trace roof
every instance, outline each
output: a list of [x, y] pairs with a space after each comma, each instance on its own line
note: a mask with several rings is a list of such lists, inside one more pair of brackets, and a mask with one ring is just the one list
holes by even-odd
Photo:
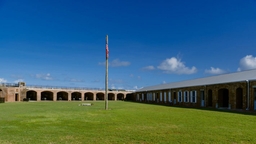
[[136, 91], [137, 92], [147, 91], [160, 90], [167, 89], [180, 88], [187, 87], [200, 86], [218, 84], [228, 83], [239, 82], [249, 80], [256, 80], [256, 69], [252, 70], [233, 73], [225, 74], [214, 76], [202, 78], [190, 80], [178, 82], [169, 83], [152, 86], [145, 87]]

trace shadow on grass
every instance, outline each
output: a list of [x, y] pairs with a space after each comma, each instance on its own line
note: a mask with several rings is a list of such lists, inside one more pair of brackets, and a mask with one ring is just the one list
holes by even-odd
[[176, 105], [171, 104], [157, 103], [152, 103], [140, 102], [128, 101], [124, 101], [127, 102], [136, 103], [140, 104], [153, 105], [157, 106], [172, 107], [176, 108], [189, 109], [201, 110], [206, 111], [222, 112], [229, 113], [238, 114], [249, 115], [256, 116], [256, 111], [250, 111], [239, 109], [235, 109], [221, 108], [215, 109], [217, 108], [205, 107], [188, 107]]

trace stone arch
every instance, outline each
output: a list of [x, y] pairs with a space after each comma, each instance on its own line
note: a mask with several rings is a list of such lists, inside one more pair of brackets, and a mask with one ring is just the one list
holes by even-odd
[[79, 92], [74, 92], [72, 93], [71, 94], [71, 100], [81, 100], [81, 95], [83, 95]]
[[127, 95], [126, 93], [125, 100], [130, 101], [134, 100], [134, 96], [136, 96], [132, 93], [128, 93]]
[[117, 100], [124, 100], [124, 94], [122, 93], [118, 93], [117, 96]]
[[93, 100], [93, 96], [94, 94], [90, 92], [88, 92], [84, 94], [84, 100]]
[[239, 88], [236, 89], [236, 108], [238, 109], [242, 109], [243, 107], [243, 89], [239, 87]]
[[53, 101], [53, 92], [49, 91], [44, 91], [42, 92], [41, 93], [41, 100], [49, 100]]
[[219, 89], [218, 92], [218, 103], [219, 107], [227, 107], [225, 108], [229, 107], [229, 90], [225, 88], [221, 88], [223, 89]]
[[115, 94], [113, 93], [108, 93], [108, 100], [115, 100]]
[[37, 101], [37, 92], [33, 90], [30, 90], [26, 92], [26, 99], [28, 100], [32, 100]]
[[213, 101], [212, 94], [212, 90], [210, 90], [212, 89], [208, 90], [208, 106], [211, 107], [213, 106], [212, 101]]
[[57, 93], [57, 100], [63, 100], [68, 101], [68, 93], [64, 91], [61, 91]]
[[104, 93], [97, 93], [96, 96], [96, 100], [105, 100], [104, 97]]

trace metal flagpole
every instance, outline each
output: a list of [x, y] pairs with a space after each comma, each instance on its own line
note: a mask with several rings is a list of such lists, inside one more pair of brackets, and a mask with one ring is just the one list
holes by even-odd
[[108, 58], [109, 54], [108, 43], [108, 35], [106, 35], [106, 71], [105, 75], [106, 73], [105, 78], [105, 110], [108, 110]]

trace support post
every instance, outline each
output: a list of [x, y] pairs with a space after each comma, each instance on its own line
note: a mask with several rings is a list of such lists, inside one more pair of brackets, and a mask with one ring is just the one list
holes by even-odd
[[105, 110], [108, 110], [108, 57], [109, 53], [108, 46], [108, 35], [106, 35], [106, 68], [105, 83]]

